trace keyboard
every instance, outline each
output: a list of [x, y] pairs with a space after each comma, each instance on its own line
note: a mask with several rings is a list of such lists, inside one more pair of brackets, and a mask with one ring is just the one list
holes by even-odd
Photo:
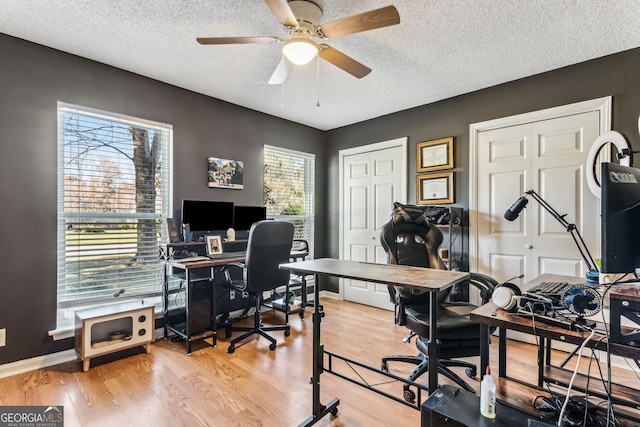
[[205, 256], [194, 256], [194, 257], [174, 258], [173, 257], [173, 261], [179, 262], [181, 263], [188, 262], [201, 261], [208, 260], [209, 258]]
[[221, 259], [234, 258], [238, 258], [245, 257], [246, 255], [246, 251], [233, 251], [229, 252], [225, 252], [218, 254], [213, 254], [207, 256], [209, 257], [204, 259]]
[[553, 298], [559, 299], [567, 289], [574, 285], [564, 282], [555, 282], [551, 281], [549, 282], [542, 282], [529, 289], [527, 292], [548, 297]]

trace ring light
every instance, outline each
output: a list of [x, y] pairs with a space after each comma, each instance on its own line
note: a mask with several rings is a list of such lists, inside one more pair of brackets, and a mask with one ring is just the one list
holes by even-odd
[[[630, 146], [624, 136], [618, 132], [614, 131], [608, 131], [599, 136], [592, 145], [588, 155], [586, 169], [586, 180], [590, 190], [596, 197], [600, 198], [600, 184], [598, 181], [596, 174], [596, 160], [603, 147], [609, 143], [611, 143], [616, 147], [618, 154], [622, 155], [624, 150], [630, 150]], [[626, 166], [630, 166], [630, 156], [626, 156], [620, 159], [620, 164]], [[639, 132], [640, 130], [640, 117], [639, 119]]]

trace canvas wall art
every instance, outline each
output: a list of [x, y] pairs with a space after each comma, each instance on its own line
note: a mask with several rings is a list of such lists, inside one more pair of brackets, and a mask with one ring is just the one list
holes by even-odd
[[212, 157], [208, 157], [208, 187], [215, 188], [240, 189], [244, 189], [243, 180], [243, 162], [234, 160], [230, 160]]

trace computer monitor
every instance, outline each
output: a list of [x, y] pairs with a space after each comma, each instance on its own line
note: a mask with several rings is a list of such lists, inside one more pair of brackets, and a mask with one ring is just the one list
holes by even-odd
[[233, 228], [237, 231], [243, 231], [250, 230], [252, 224], [259, 221], [266, 219], [266, 207], [262, 206], [235, 206], [234, 209]]
[[189, 224], [190, 231], [195, 232], [210, 232], [230, 229], [233, 225], [234, 203], [232, 202], [196, 200], [183, 200], [182, 205], [182, 224]]
[[601, 273], [634, 273], [636, 268], [640, 268], [640, 169], [630, 167], [612, 163], [602, 163], [601, 170]]

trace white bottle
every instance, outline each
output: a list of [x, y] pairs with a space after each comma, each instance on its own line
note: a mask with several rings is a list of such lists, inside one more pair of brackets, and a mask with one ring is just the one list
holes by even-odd
[[227, 241], [234, 241], [235, 239], [235, 231], [233, 228], [229, 228], [227, 231]]
[[483, 416], [489, 418], [495, 418], [496, 414], [496, 385], [492, 376], [491, 375], [489, 366], [487, 366], [486, 373], [483, 378], [481, 382], [480, 405], [480, 411]]

